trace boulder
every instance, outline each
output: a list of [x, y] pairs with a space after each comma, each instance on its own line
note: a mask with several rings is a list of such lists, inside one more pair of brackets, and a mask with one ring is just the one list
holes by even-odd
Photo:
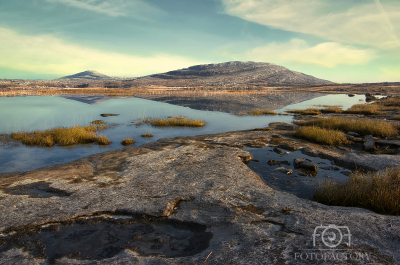
[[368, 135], [364, 136], [364, 149], [368, 151], [370, 150], [374, 150], [375, 148], [375, 143], [374, 139], [372, 135]]

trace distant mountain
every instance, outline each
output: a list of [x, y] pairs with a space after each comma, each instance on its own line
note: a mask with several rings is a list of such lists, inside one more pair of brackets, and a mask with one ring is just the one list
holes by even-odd
[[100, 73], [96, 71], [89, 70], [87, 71], [81, 72], [76, 74], [67, 76], [58, 79], [64, 79], [81, 81], [86, 80], [107, 80], [114, 79], [114, 78]]
[[224, 83], [225, 85], [240, 84], [251, 84], [256, 85], [257, 83], [271, 85], [282, 85], [325, 84], [333, 83], [330, 81], [321, 79], [285, 68], [285, 67], [269, 63], [245, 62], [235, 61], [216, 64], [212, 64], [198, 65], [186, 68], [149, 76], [151, 78], [175, 80], [190, 79], [194, 81], [198, 81], [202, 80], [206, 83]]

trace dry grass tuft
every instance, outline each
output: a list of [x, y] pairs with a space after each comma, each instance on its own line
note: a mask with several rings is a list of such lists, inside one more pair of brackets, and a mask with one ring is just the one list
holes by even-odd
[[309, 108], [305, 109], [301, 109], [291, 110], [287, 110], [286, 112], [295, 114], [300, 115], [320, 115], [322, 114], [320, 110], [321, 109], [315, 108]]
[[245, 115], [257, 116], [266, 115], [277, 115], [277, 113], [275, 111], [262, 109], [255, 109], [248, 111], [243, 114], [239, 114], [240, 116]]
[[361, 135], [373, 135], [379, 137], [394, 137], [398, 135], [398, 130], [396, 125], [387, 121], [379, 120], [364, 119], [360, 120], [333, 117], [331, 118], [321, 118], [315, 119], [308, 121], [295, 121], [294, 123], [298, 125], [305, 126], [314, 126], [327, 129], [334, 130], [340, 130], [346, 132], [350, 131], [355, 132]]
[[380, 114], [379, 110], [380, 110], [379, 106], [378, 106], [374, 104], [358, 104], [354, 105], [350, 108], [349, 109], [344, 111], [344, 113], [351, 114], [357, 114], [372, 115], [376, 115]]
[[100, 145], [107, 145], [111, 143], [105, 136], [100, 136], [95, 133], [96, 131], [101, 130], [108, 127], [104, 125], [97, 126], [93, 125], [91, 126], [77, 126], [70, 128], [55, 128], [50, 130], [29, 132], [15, 132], [11, 134], [11, 138], [15, 141], [19, 141], [26, 145], [31, 146], [40, 146], [51, 147], [55, 145], [64, 146], [74, 145], [79, 144], [83, 144], [96, 143]]
[[206, 125], [205, 121], [192, 119], [180, 116], [176, 116], [176, 117], [164, 119], [160, 118], [147, 118], [142, 120], [138, 122], [136, 122], [136, 125], [139, 125], [147, 123], [153, 126], [158, 127], [202, 127]]
[[304, 127], [300, 127], [295, 133], [295, 137], [296, 137], [308, 140], [315, 143], [329, 145], [335, 145], [343, 143], [348, 143], [346, 136], [343, 132], [336, 130], [326, 129], [317, 127], [305, 126]]
[[96, 125], [102, 124], [105, 122], [102, 120], [95, 120], [90, 123]]
[[135, 140], [131, 138], [126, 138], [122, 140], [121, 143], [122, 145], [126, 146], [131, 145], [135, 143]]
[[400, 169], [387, 169], [386, 171], [378, 173], [373, 173], [365, 174], [357, 173], [351, 176], [349, 182], [345, 184], [327, 182], [322, 184], [314, 192], [315, 200], [321, 203], [329, 205], [352, 207], [360, 207], [370, 209], [380, 213], [395, 215], [400, 215]]
[[145, 138], [149, 138], [153, 137], [153, 134], [147, 133], [145, 134], [141, 134], [141, 137]]

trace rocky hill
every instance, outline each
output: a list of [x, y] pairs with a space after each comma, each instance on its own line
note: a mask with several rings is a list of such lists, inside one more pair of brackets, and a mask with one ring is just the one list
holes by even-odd
[[66, 80], [75, 80], [79, 81], [86, 80], [107, 80], [114, 79], [114, 78], [100, 73], [96, 71], [91, 70], [87, 70], [87, 71], [82, 72], [72, 75], [66, 76], [59, 79]]
[[197, 65], [187, 68], [181, 69], [159, 74], [152, 75], [149, 77], [154, 79], [175, 80], [190, 79], [194, 81], [198, 81], [202, 80], [206, 83], [212, 83], [213, 85], [220, 83], [225, 85], [242, 84], [256, 85], [258, 84], [279, 86], [312, 84], [328, 84], [332, 82], [294, 71], [292, 71], [282, 66], [269, 63], [245, 62], [235, 61], [216, 64]]

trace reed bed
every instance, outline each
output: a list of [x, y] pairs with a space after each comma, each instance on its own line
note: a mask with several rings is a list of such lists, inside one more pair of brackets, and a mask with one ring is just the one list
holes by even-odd
[[394, 137], [398, 136], [398, 125], [393, 123], [381, 120], [362, 119], [362, 120], [349, 119], [343, 118], [333, 117], [331, 118], [319, 118], [308, 121], [295, 121], [294, 123], [298, 125], [305, 126], [313, 126], [326, 129], [333, 130], [338, 130], [346, 132], [350, 131], [355, 132], [361, 135], [371, 135], [384, 138], [387, 137]]
[[291, 113], [299, 115], [320, 115], [322, 114], [320, 110], [321, 109], [315, 108], [309, 108], [305, 109], [300, 109], [288, 110], [285, 112], [290, 113]]
[[358, 104], [354, 105], [350, 108], [344, 111], [343, 112], [343, 113], [350, 114], [356, 114], [373, 115], [377, 115], [381, 114], [379, 110], [380, 110], [380, 107], [378, 105], [374, 104]]
[[111, 142], [107, 137], [98, 135], [97, 136], [96, 131], [105, 129], [108, 126], [102, 125], [97, 126], [95, 125], [80, 127], [82, 126], [77, 126], [70, 128], [55, 128], [50, 130], [29, 132], [15, 132], [11, 134], [11, 139], [15, 141], [20, 142], [28, 146], [36, 146], [51, 147], [55, 145], [62, 146], [67, 146], [79, 144], [83, 144], [96, 143], [100, 145], [107, 145], [111, 143]]
[[327, 129], [311, 126], [303, 126], [298, 129], [295, 133], [295, 137], [301, 138], [315, 143], [327, 145], [337, 145], [343, 143], [348, 143], [348, 141], [345, 134], [342, 132], [338, 130]]
[[151, 125], [155, 127], [202, 127], [206, 125], [206, 122], [201, 120], [192, 119], [181, 116], [178, 116], [174, 117], [165, 119], [159, 118], [147, 118], [140, 121], [136, 122], [136, 125], [146, 124], [146, 123]]
[[349, 182], [345, 184], [339, 183], [328, 182], [320, 184], [320, 186], [314, 190], [314, 197], [316, 201], [324, 204], [337, 206], [356, 207], [366, 208], [381, 213], [393, 215], [400, 215], [400, 169], [396, 169], [388, 169], [384, 172], [368, 173], [369, 174], [356, 173], [350, 176]]
[[255, 116], [259, 116], [266, 115], [264, 116], [271, 115], [278, 115], [278, 113], [272, 110], [262, 109], [255, 109], [245, 112], [236, 113], [235, 115], [240, 116], [248, 116], [246, 115]]

